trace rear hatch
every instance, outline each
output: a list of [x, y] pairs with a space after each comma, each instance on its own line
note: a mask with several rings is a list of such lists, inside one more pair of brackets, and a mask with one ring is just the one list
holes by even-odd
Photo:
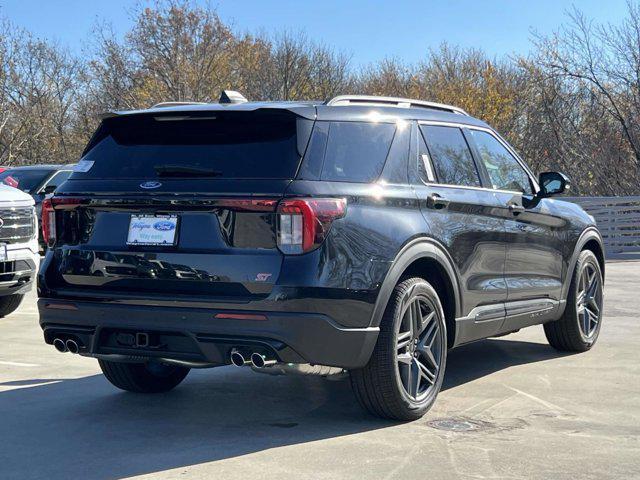
[[245, 302], [267, 297], [279, 275], [282, 259], [276, 240], [276, 207], [298, 170], [313, 122], [285, 110], [259, 110], [252, 112], [174, 112], [118, 116], [104, 120], [85, 151], [77, 169], [52, 200], [55, 223], [55, 243], [45, 275], [45, 287], [65, 297], [154, 298], [159, 302], [184, 301]]

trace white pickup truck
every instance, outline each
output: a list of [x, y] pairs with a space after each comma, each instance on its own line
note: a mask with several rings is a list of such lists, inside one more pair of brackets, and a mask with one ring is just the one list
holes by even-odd
[[37, 274], [40, 261], [38, 241], [38, 226], [33, 197], [19, 190], [9, 186], [0, 184], [0, 317], [4, 317], [18, 308], [25, 294], [31, 289]]

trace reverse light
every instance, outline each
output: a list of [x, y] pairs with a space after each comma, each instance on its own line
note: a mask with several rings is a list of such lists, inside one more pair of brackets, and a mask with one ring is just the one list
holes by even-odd
[[344, 216], [346, 212], [346, 198], [314, 198], [312, 199], [287, 199], [279, 202], [277, 211], [278, 215], [278, 247], [284, 254], [302, 254], [317, 248], [324, 240], [328, 234], [333, 221]]

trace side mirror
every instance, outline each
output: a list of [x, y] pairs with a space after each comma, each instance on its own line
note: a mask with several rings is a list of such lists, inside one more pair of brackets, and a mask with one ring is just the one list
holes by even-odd
[[539, 175], [540, 192], [538, 194], [539, 197], [544, 198], [564, 193], [570, 189], [570, 181], [568, 177], [561, 173], [557, 172], [544, 172]]
[[46, 195], [53, 194], [57, 187], [56, 185], [48, 185], [44, 188], [43, 193]]

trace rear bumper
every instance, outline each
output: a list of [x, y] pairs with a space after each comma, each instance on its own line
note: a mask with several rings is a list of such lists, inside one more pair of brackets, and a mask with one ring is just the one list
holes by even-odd
[[[344, 328], [325, 315], [313, 313], [267, 312], [243, 312], [263, 315], [266, 319], [262, 320], [228, 319], [214, 318], [217, 313], [236, 313], [225, 310], [108, 304], [96, 302], [75, 301], [41, 298], [38, 302], [40, 321], [47, 343], [51, 344], [56, 337], [73, 338], [80, 342], [82, 354], [91, 356], [108, 355], [121, 355], [166, 358], [223, 365], [229, 363], [229, 352], [233, 347], [272, 353], [282, 363], [307, 363], [340, 367], [350, 369], [362, 367], [367, 363], [377, 339], [379, 328]], [[138, 347], [121, 343], [122, 335], [145, 333], [153, 340], [149, 346]]]

